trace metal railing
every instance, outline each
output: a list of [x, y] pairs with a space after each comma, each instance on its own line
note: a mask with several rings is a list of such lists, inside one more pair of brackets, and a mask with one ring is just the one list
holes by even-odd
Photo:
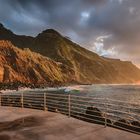
[[102, 98], [94, 96], [82, 96], [78, 94], [76, 95], [72, 94], [68, 94], [46, 93], [38, 93], [40, 94], [32, 93], [21, 93], [15, 94], [10, 93], [12, 94], [1, 94], [0, 97], [0, 105], [3, 106], [8, 106], [17, 107], [28, 108], [52, 111], [53, 112], [61, 113], [68, 116], [69, 117], [73, 117], [87, 122], [100, 124], [106, 126], [117, 128], [138, 134], [140, 135], [140, 104], [136, 103], [131, 103], [118, 100], [114, 100], [106, 98]]

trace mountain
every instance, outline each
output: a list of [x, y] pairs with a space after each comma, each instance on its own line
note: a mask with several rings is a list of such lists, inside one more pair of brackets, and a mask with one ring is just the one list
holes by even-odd
[[19, 47], [22, 48], [28, 48], [29, 45], [32, 44], [34, 38], [29, 36], [22, 35], [18, 35], [14, 34], [11, 30], [7, 29], [3, 26], [4, 25], [0, 23], [0, 40], [8, 40], [12, 42], [13, 45], [14, 43], [14, 45]]
[[140, 70], [134, 65], [131, 62], [127, 61], [122, 61], [118, 59], [111, 59], [102, 57], [93, 52], [90, 51], [73, 42], [66, 37], [63, 36], [58, 32], [52, 29], [48, 29], [39, 34], [35, 37], [17, 35], [12, 32], [4, 27], [5, 26], [1, 25], [0, 30], [0, 40], [7, 40], [11, 41], [14, 45], [22, 49], [25, 48], [30, 48], [31, 51], [36, 52], [42, 55], [51, 59], [55, 62], [57, 63], [58, 62], [62, 64], [72, 71], [73, 71], [73, 75], [78, 83], [88, 84], [95, 83], [135, 83], [140, 80]]
[[26, 49], [22, 50], [16, 47], [9, 41], [1, 40], [0, 43], [0, 82], [7, 83], [13, 82], [30, 83], [37, 84], [41, 84], [45, 83], [49, 85], [54, 84], [62, 83], [66, 83], [74, 81], [74, 71], [65, 65], [61, 63], [58, 63], [48, 58], [37, 53], [32, 52], [28, 49]]

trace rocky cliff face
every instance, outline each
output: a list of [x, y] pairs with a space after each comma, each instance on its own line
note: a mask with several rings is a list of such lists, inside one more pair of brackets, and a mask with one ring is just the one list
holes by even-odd
[[8, 83], [11, 82], [15, 82], [19, 81], [23, 83], [32, 83], [37, 84], [49, 83], [47, 84], [56, 83], [67, 83], [74, 80], [74, 74], [73, 70], [66, 66], [61, 63], [58, 63], [54, 61], [49, 58], [40, 55], [40, 54], [32, 52], [28, 49], [21, 50], [21, 49], [15, 47], [11, 42], [2, 40], [0, 43], [0, 82]]
[[64, 37], [53, 29], [49, 29], [41, 33], [34, 39], [33, 44], [31, 47], [32, 50], [49, 57], [56, 61], [57, 61], [61, 62], [70, 67], [74, 70], [77, 81], [83, 83], [134, 83], [140, 79], [140, 70], [134, 65], [131, 62], [123, 61], [115, 59], [109, 59], [101, 57], [95, 53], [92, 52], [83, 48], [77, 44], [74, 43], [68, 39]]
[[[57, 69], [57, 72], [61, 75], [58, 79], [58, 75], [54, 73], [48, 73], [48, 69], [44, 68], [45, 63], [42, 63], [45, 61], [38, 61], [36, 62], [43, 66], [43, 73], [41, 68], [41, 71], [42, 75], [38, 74], [39, 72], [40, 74], [40, 68], [37, 68], [36, 65], [31, 64], [32, 70], [28, 70], [27, 74], [26, 72], [26, 77], [30, 77], [30, 82], [33, 77], [39, 77], [36, 81], [44, 82], [44, 79], [51, 76], [51, 80], [56, 79], [54, 80], [59, 79], [59, 80], [64, 82], [66, 77], [66, 81], [73, 81], [73, 79], [79, 83], [87, 84], [96, 83], [135, 83], [140, 80], [140, 70], [134, 65], [130, 62], [113, 59], [110, 59], [102, 57], [74, 43], [68, 39], [64, 37], [59, 33], [53, 29], [49, 29], [44, 31], [36, 36], [37, 37], [19, 36], [14, 34], [9, 30], [5, 29], [2, 25], [0, 28], [0, 40], [3, 40], [2, 39], [11, 41], [16, 47], [24, 49], [24, 53], [24, 55], [28, 54], [28, 58], [32, 50], [33, 51], [39, 53], [38, 55], [44, 60], [44, 57], [48, 57], [48, 58], [52, 59], [54, 64], [57, 64], [55, 67], [53, 64], [53, 69]], [[7, 71], [11, 71], [11, 69], [7, 66], [3, 67], [2, 65], [2, 68], [5, 72], [4, 73], [10, 73]], [[13, 58], [11, 63], [14, 64], [16, 68], [19, 64], [13, 60]], [[0, 73], [0, 78], [3, 74], [3, 70], [2, 69]], [[32, 60], [34, 60], [34, 56], [36, 59], [36, 55], [32, 55]], [[29, 50], [23, 48], [30, 48], [30, 53], [26, 50]], [[17, 61], [19, 59], [21, 54], [20, 55], [19, 53]], [[24, 64], [29, 63], [28, 59]], [[16, 73], [12, 72], [11, 77]], [[5, 76], [4, 81], [6, 81], [7, 76]], [[15, 56], [15, 55], [12, 51], [12, 55]], [[61, 66], [59, 65], [58, 64], [61, 63]], [[33, 69], [34, 67], [35, 65], [35, 69]], [[43, 79], [42, 77], [43, 74]]]

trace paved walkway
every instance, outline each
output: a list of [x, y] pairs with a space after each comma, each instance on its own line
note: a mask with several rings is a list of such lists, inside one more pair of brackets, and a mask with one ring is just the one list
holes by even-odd
[[[140, 135], [133, 134], [131, 133], [116, 129], [108, 127], [104, 128], [106, 127], [100, 125], [92, 124], [78, 120], [73, 118], [69, 118], [66, 116], [59, 114], [50, 112], [38, 111], [40, 110], [27, 109], [4, 107], [0, 107], [0, 140], [140, 140]], [[18, 119], [21, 118], [23, 119]]]

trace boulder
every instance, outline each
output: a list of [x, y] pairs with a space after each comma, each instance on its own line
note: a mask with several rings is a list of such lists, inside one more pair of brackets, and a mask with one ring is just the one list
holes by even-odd
[[130, 121], [129, 123], [128, 121], [124, 119], [121, 119], [119, 120], [114, 123], [114, 127], [116, 127], [120, 129], [132, 130], [131, 129]]
[[89, 106], [91, 107], [87, 107], [85, 117], [86, 117], [88, 122], [97, 123], [101, 124], [105, 124], [105, 119], [102, 112], [97, 108], [95, 107]]
[[131, 130], [138, 132], [140, 132], [140, 122], [136, 121], [132, 121], [134, 122], [131, 122], [132, 127]]

